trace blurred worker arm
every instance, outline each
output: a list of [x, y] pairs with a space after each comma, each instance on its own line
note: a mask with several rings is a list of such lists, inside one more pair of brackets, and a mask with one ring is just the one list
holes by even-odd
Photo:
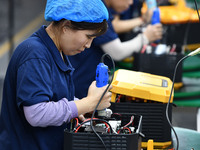
[[128, 32], [132, 30], [133, 30], [133, 28], [143, 25], [144, 23], [143, 19], [140, 17], [130, 19], [124, 20], [120, 20], [120, 16], [118, 15], [116, 16], [115, 16], [112, 22], [113, 27], [115, 31], [115, 32], [119, 34], [120, 33]]
[[113, 21], [112, 19], [112, 24], [114, 29], [117, 34], [118, 32], [118, 34], [127, 32], [131, 31], [135, 28], [137, 27], [144, 26], [150, 22], [152, 14], [152, 11], [148, 10], [150, 11], [146, 11], [141, 17], [132, 18], [123, 20], [121, 18], [120, 20], [120, 15], [115, 15]]
[[116, 61], [120, 61], [126, 58], [127, 57], [131, 56], [134, 52], [139, 52], [141, 50], [142, 46], [149, 43], [148, 39], [142, 34], [139, 34], [139, 35], [132, 39], [128, 41], [123, 42], [118, 38], [114, 40], [102, 45], [101, 47], [105, 53], [107, 53]]
[[139, 52], [142, 48], [142, 46], [150, 43], [154, 41], [158, 40], [162, 38], [163, 29], [161, 24], [157, 24], [155, 25], [148, 25], [144, 31], [144, 32], [137, 35], [137, 36], [130, 40], [123, 42], [118, 38], [102, 45], [101, 46], [101, 47], [105, 53], [107, 53], [112, 56], [112, 58], [116, 61], [120, 61], [130, 56], [135, 52]]

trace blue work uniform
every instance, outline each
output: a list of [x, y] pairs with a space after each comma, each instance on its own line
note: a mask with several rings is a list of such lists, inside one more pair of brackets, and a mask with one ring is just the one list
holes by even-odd
[[70, 125], [64, 124], [60, 126], [34, 127], [29, 124], [25, 118], [23, 110], [23, 106], [30, 106], [42, 102], [54, 101], [55, 102], [63, 98], [67, 98], [69, 101], [74, 99], [74, 87], [72, 77], [73, 69], [69, 61], [67, 56], [64, 56], [65, 63], [54, 43], [45, 31], [46, 26], [42, 26], [41, 28], [26, 40], [19, 45], [14, 52], [8, 67], [4, 83], [3, 98], [0, 120], [0, 149], [3, 150], [63, 150], [64, 134], [64, 130]]
[[[120, 19], [122, 20], [126, 20], [138, 17], [142, 16], [141, 15], [141, 9], [143, 2], [142, 2], [139, 0], [134, 0], [134, 3], [131, 5], [130, 5], [128, 9], [120, 14]], [[121, 33], [120, 32], [119, 37], [122, 42], [130, 40], [137, 36], [137, 35], [142, 32], [140, 30], [136, 31], [131, 31], [133, 30], [129, 31], [125, 33]]]
[[[113, 18], [110, 11], [109, 12], [108, 29], [106, 33], [94, 39], [94, 40], [90, 48], [86, 49], [85, 50], [85, 51], [79, 54], [72, 56], [69, 57], [70, 61], [72, 65], [75, 69], [73, 76], [75, 88], [75, 96], [78, 98], [82, 98], [86, 96], [87, 96], [88, 89], [90, 84], [95, 80], [96, 72], [97, 65], [100, 63], [101, 59], [101, 58], [104, 53], [100, 47], [101, 45], [114, 40], [114, 39], [118, 38], [118, 36], [114, 30], [111, 22], [113, 19]], [[106, 65], [110, 66], [112, 65], [110, 65], [106, 63]], [[106, 61], [111, 63], [111, 59], [110, 61]]]

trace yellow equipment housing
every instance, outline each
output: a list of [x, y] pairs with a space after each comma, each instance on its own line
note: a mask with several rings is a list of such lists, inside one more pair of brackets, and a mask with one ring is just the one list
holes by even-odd
[[[142, 132], [146, 132], [145, 138], [142, 142], [142, 147], [146, 149], [147, 145], [148, 139], [154, 139], [154, 148], [166, 148], [172, 144], [171, 139], [171, 129], [168, 123], [165, 115], [166, 111], [166, 106], [168, 102], [170, 97], [170, 93], [172, 92], [170, 103], [170, 109], [169, 115], [171, 118], [171, 107], [173, 100], [174, 94], [174, 90], [171, 91], [172, 85], [172, 81], [167, 77], [141, 72], [122, 69], [118, 69], [120, 70], [115, 71], [114, 76], [112, 83], [113, 88], [111, 89], [112, 95], [111, 100], [113, 108], [113, 112], [120, 113], [124, 112], [135, 113], [142, 115], [143, 119]], [[128, 101], [122, 102], [116, 102], [120, 94], [122, 96], [128, 97]], [[138, 104], [137, 100], [143, 100], [139, 102]]]
[[[111, 90], [112, 93], [111, 102], [115, 102], [117, 93], [118, 94], [120, 94], [128, 96], [142, 99], [155, 101], [164, 103], [168, 103], [172, 86], [172, 82], [169, 78], [157, 75], [155, 75], [147, 73], [134, 71], [122, 69], [118, 69], [115, 73], [112, 84], [113, 88]], [[173, 100], [174, 93], [173, 91], [170, 102], [174, 101]]]
[[[185, 23], [192, 22], [190, 23], [199, 22], [198, 14], [197, 14], [196, 10], [195, 10], [191, 8], [187, 7], [185, 0], [171, 0], [170, 2], [174, 5], [164, 6], [159, 6], [160, 11], [160, 15], [161, 23], [166, 24], [170, 24]], [[141, 12], [144, 14], [147, 10], [147, 6], [145, 2], [144, 1], [143, 6]]]

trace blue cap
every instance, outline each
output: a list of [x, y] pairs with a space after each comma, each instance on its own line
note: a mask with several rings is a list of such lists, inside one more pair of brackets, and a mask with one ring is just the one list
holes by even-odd
[[104, 18], [106, 20], [108, 20], [109, 17], [107, 9], [102, 1], [103, 0], [47, 0], [47, 2], [45, 12], [45, 20], [48, 21], [58, 21], [62, 19], [71, 20], [71, 21], [80, 22], [84, 22], [99, 23], [103, 22]]

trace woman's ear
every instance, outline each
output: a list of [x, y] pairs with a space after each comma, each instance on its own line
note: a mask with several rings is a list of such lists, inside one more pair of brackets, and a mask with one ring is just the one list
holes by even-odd
[[69, 29], [71, 25], [71, 21], [67, 20], [65, 20], [62, 25], [63, 32], [65, 32]]

